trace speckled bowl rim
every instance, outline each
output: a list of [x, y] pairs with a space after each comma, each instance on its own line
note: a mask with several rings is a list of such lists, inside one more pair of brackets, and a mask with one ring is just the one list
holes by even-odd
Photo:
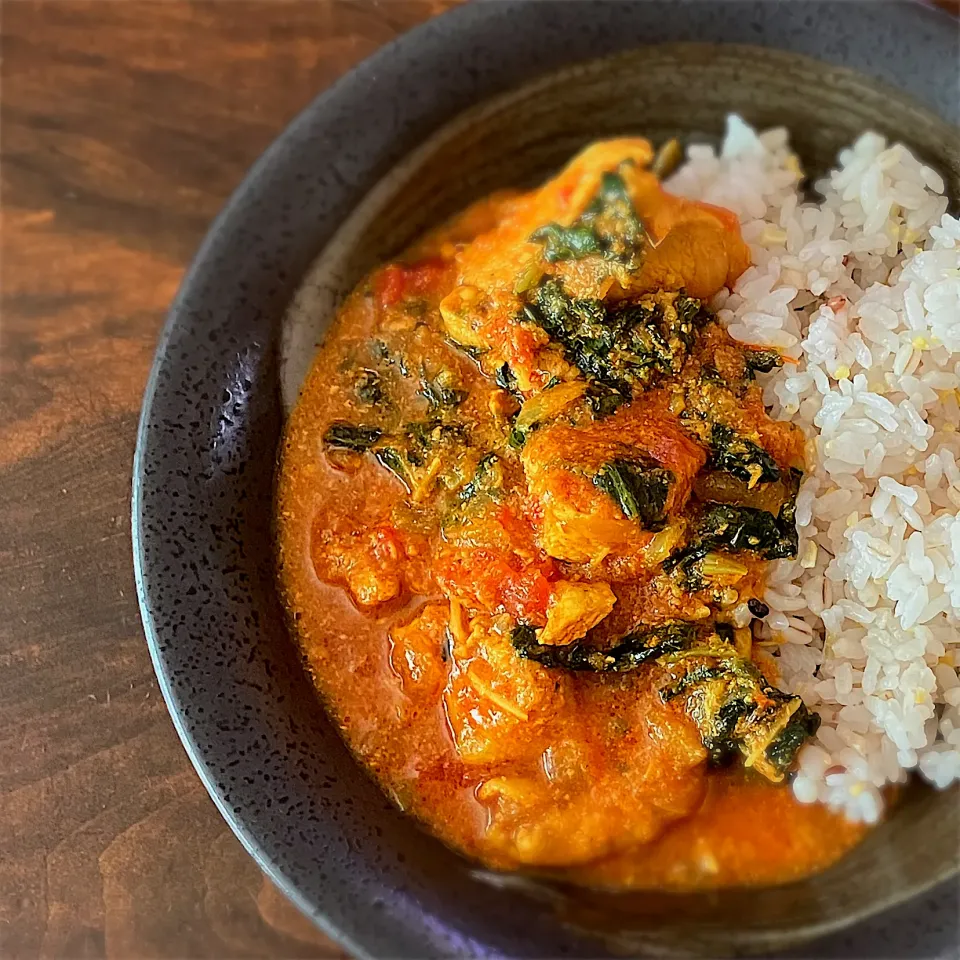
[[[191, 290], [203, 284], [205, 273], [214, 267], [222, 252], [223, 240], [249, 213], [248, 199], [262, 188], [275, 164], [327, 116], [334, 116], [346, 105], [368, 95], [364, 87], [374, 87], [404, 57], [417, 50], [435, 58], [450, 60], [457, 55], [453, 41], [467, 42], [471, 31], [526, 5], [521, 3], [491, 2], [457, 8], [396, 39], [362, 62], [304, 109], [253, 166], [212, 225], [184, 279], [162, 333], [146, 389], [137, 438], [133, 472], [132, 529], [135, 578], [145, 633], [160, 688], [180, 739], [207, 790], [225, 820], [261, 868], [293, 902], [329, 935], [358, 957], [373, 956], [362, 931], [335, 926], [324, 918], [324, 905], [304, 897], [281, 864], [282, 857], [268, 851], [219, 790], [171, 683], [148, 595], [148, 585], [152, 575], [143, 553], [144, 532], [141, 522], [145, 486], [150, 486], [143, 469], [148, 457], [153, 414], [171, 337], [179, 324], [192, 321], [184, 312]], [[712, 7], [735, 11], [740, 27], [750, 21], [758, 24], [754, 35], [699, 35], [697, 25], [679, 32], [671, 29], [657, 41], [690, 40], [713, 42], [747, 42], [814, 56], [856, 69], [859, 64], [846, 58], [846, 51], [826, 49], [814, 30], [786, 36], [768, 14], [775, 3], [718, 0]], [[941, 90], [922, 80], [907, 91], [956, 124], [958, 106]], [[879, 5], [916, 19], [927, 18], [926, 29], [953, 28], [954, 24], [944, 14], [907, 1]], [[531, 83], [553, 68], [513, 64], [514, 73]], [[503, 83], [484, 81], [489, 96], [515, 85], [516, 77], [506, 75]], [[846, 926], [863, 916], [817, 929], [811, 936], [818, 936]], [[344, 185], [343, 190], [357, 193], [355, 202], [362, 202], [366, 189]], [[850, 10], [879, 6], [852, 1], [844, 5]], [[670, 5], [651, 0], [643, 6], [652, 9]], [[368, 170], [368, 190], [380, 179]], [[897, 86], [896, 75], [879, 78]], [[387, 164], [397, 161], [410, 150], [403, 150]], [[682, 4], [689, 9], [699, 4]], [[814, 5], [797, 3], [793, 7]]]

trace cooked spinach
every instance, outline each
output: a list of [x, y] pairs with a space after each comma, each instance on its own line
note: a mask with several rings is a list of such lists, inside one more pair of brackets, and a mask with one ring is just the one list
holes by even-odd
[[370, 348], [371, 356], [376, 360], [389, 366], [396, 366], [403, 377], [408, 377], [410, 373], [406, 360], [403, 354], [399, 352], [396, 353], [392, 352], [386, 342], [380, 339], [375, 339], [370, 342]]
[[508, 363], [504, 362], [498, 369], [495, 376], [495, 381], [500, 388], [506, 391], [519, 399], [523, 399], [518, 387], [516, 378]]
[[710, 586], [710, 582], [703, 574], [701, 568], [702, 559], [711, 551], [708, 546], [694, 543], [674, 553], [663, 562], [662, 567], [665, 572], [673, 576], [678, 586], [686, 592], [691, 593], [706, 589]]
[[734, 654], [728, 642], [708, 644], [702, 649], [689, 649], [666, 659], [668, 668], [681, 671], [672, 684], [660, 690], [664, 702], [683, 698], [685, 710], [697, 727], [712, 763], [725, 763], [740, 753], [748, 764], [770, 780], [779, 781], [792, 763], [805, 740], [815, 732], [820, 722], [819, 716], [809, 712], [798, 696], [787, 694], [770, 685], [752, 662]]
[[600, 673], [626, 673], [654, 661], [670, 673], [674, 679], [659, 691], [664, 703], [682, 699], [684, 709], [697, 728], [712, 764], [726, 763], [739, 754], [749, 766], [770, 780], [779, 781], [795, 759], [800, 747], [819, 725], [819, 717], [809, 712], [799, 697], [782, 692], [770, 684], [751, 661], [737, 655], [733, 646], [733, 627], [721, 622], [711, 628], [682, 621], [674, 621], [655, 627], [642, 628], [625, 636], [613, 648], [601, 649], [578, 642], [567, 646], [537, 644], [537, 629], [527, 624], [518, 624], [510, 637], [518, 655], [551, 668]]
[[[795, 491], [774, 517], [771, 513], [753, 508], [719, 503], [706, 503], [694, 524], [689, 544], [666, 559], [662, 565], [664, 572], [673, 575], [684, 590], [694, 592], [707, 588], [711, 584], [701, 568], [706, 555], [722, 550], [733, 552], [747, 551], [767, 560], [796, 557], [798, 548], [798, 536], [795, 520]], [[751, 607], [754, 616], [765, 616], [769, 611], [765, 604], [756, 601], [758, 613]]]
[[729, 473], [733, 476], [751, 485], [757, 482], [772, 482], [780, 479], [781, 472], [774, 458], [756, 443], [742, 436], [725, 424], [716, 422], [711, 425], [708, 441], [710, 452], [709, 466]]
[[820, 715], [809, 710], [802, 702], [797, 708], [784, 728], [767, 746], [765, 752], [766, 760], [777, 773], [782, 776], [792, 764], [797, 754], [807, 739], [815, 735], [821, 723]]
[[478, 463], [473, 478], [460, 489], [459, 500], [464, 503], [482, 493], [492, 493], [498, 487], [502, 477], [497, 468], [499, 461], [495, 453], [487, 453]]
[[660, 531], [665, 523], [665, 507], [671, 486], [675, 480], [674, 474], [650, 458], [643, 457], [632, 460], [616, 459], [605, 464], [594, 478], [593, 482], [616, 502], [625, 516], [638, 521], [645, 530]]
[[708, 545], [711, 550], [722, 548], [732, 551], [750, 551], [767, 560], [786, 558], [796, 556], [798, 545], [798, 535], [792, 516], [784, 517], [785, 504], [776, 518], [771, 513], [753, 508], [715, 503], [707, 505], [700, 517], [696, 527], [696, 535], [700, 543]]
[[397, 477], [410, 492], [416, 488], [418, 480], [417, 469], [426, 466], [445, 451], [449, 453], [449, 445], [460, 447], [468, 444], [469, 438], [466, 427], [462, 423], [433, 418], [428, 420], [408, 422], [398, 429], [387, 432], [378, 427], [358, 426], [342, 421], [332, 423], [324, 436], [326, 446], [362, 453], [372, 453], [378, 463]]
[[466, 445], [468, 438], [467, 431], [463, 424], [446, 422], [437, 418], [428, 420], [408, 422], [403, 428], [399, 441], [403, 448], [406, 460], [414, 466], [421, 466], [426, 462], [427, 454], [446, 442], [453, 442]]
[[544, 225], [531, 236], [531, 241], [543, 244], [545, 259], [551, 263], [564, 260], [579, 259], [593, 255], [630, 264], [641, 247], [644, 234], [643, 226], [633, 207], [625, 182], [620, 174], [608, 171], [603, 174], [596, 194], [584, 211], [569, 227], [554, 222]]
[[508, 446], [516, 450], [521, 450], [525, 443], [529, 431], [522, 430], [517, 428], [512, 428], [507, 437]]
[[376, 450], [374, 455], [379, 463], [393, 474], [402, 482], [409, 492], [414, 487], [410, 469], [399, 451], [391, 447], [385, 447]]
[[351, 450], [357, 452], [365, 452], [372, 448], [380, 439], [383, 434], [379, 428], [354, 425], [344, 421], [336, 421], [330, 425], [324, 435], [324, 444], [334, 448]]
[[363, 369], [358, 376], [354, 386], [357, 397], [362, 403], [369, 405], [378, 405], [384, 398], [384, 392], [380, 375], [375, 370]]
[[544, 258], [551, 263], [563, 260], [581, 259], [589, 255], [603, 253], [600, 240], [590, 227], [579, 222], [571, 226], [564, 227], [554, 222], [549, 223], [537, 230], [531, 237], [531, 241], [544, 244]]
[[608, 306], [598, 299], [569, 297], [558, 280], [550, 278], [538, 285], [520, 318], [538, 326], [564, 348], [565, 356], [596, 387], [595, 398], [617, 396], [616, 403], [632, 399], [634, 389], [644, 389], [665, 376], [679, 373], [695, 341], [697, 321], [701, 314], [701, 302], [678, 293], [644, 298]]
[[[747, 698], [734, 698], [720, 701], [711, 714], [709, 708], [701, 710], [691, 717], [697, 725], [711, 765], [722, 766], [732, 761], [739, 751], [736, 738], [736, 726], [751, 710]], [[661, 698], [666, 702], [686, 696], [702, 685], [713, 684], [719, 687], [725, 682], [728, 672], [727, 667], [701, 663], [691, 669], [672, 685], [660, 690]]]
[[726, 380], [714, 366], [705, 365], [701, 368], [700, 375], [700, 379], [704, 382], [712, 385], [726, 388], [729, 386]]
[[432, 379], [427, 374], [425, 369], [421, 369], [421, 376], [419, 394], [427, 401], [430, 413], [434, 413], [444, 408], [453, 408], [459, 406], [467, 397], [466, 391], [453, 387], [450, 383], [451, 378], [448, 372], [442, 372]]
[[514, 647], [521, 657], [539, 662], [544, 666], [578, 671], [623, 673], [631, 671], [662, 656], [679, 652], [691, 643], [697, 630], [693, 624], [680, 621], [674, 621], [658, 626], [639, 629], [626, 635], [614, 647], [603, 649], [577, 642], [566, 646], [538, 644], [535, 627], [521, 623], [513, 630], [511, 639]]
[[732, 624], [724, 622], [715, 622], [714, 627], [717, 636], [725, 643], [733, 645], [735, 641], [735, 632]]
[[782, 367], [784, 362], [782, 355], [775, 350], [749, 349], [743, 350], [744, 361], [747, 369], [751, 375], [755, 372], [769, 373], [774, 369]]
[[622, 405], [629, 402], [630, 398], [615, 388], [601, 382], [592, 382], [588, 386], [585, 396], [586, 401], [595, 419], [602, 419], [613, 414]]

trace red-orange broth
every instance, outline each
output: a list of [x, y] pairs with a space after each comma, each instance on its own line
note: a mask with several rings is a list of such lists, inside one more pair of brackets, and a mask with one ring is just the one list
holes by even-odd
[[285, 433], [277, 516], [282, 596], [313, 681], [351, 748], [392, 798], [448, 843], [492, 867], [557, 872], [581, 882], [614, 887], [687, 889], [787, 881], [824, 868], [860, 839], [864, 828], [793, 798], [788, 782], [795, 751], [815, 723], [796, 698], [776, 690], [776, 660], [754, 643], [742, 611], [760, 612], [766, 559], [789, 550], [795, 480], [803, 465], [803, 434], [768, 418], [752, 372], [779, 360], [736, 346], [706, 311], [706, 301], [750, 264], [736, 218], [724, 210], [671, 197], [661, 189], [646, 140], [595, 143], [539, 190], [486, 197], [366, 278], [346, 300], [312, 368]]

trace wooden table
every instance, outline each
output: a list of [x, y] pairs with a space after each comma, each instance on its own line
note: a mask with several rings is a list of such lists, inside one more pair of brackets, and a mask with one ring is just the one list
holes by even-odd
[[130, 475], [139, 407], [158, 332], [183, 271], [210, 222], [257, 156], [304, 105], [355, 62], [445, 5], [441, 2], [128, 2], [9, 3], [4, 6], [2, 45], [2, 303], [0, 307], [0, 958], [187, 958], [340, 956], [340, 951], [313, 928], [265, 879], [224, 824], [186, 758], [159, 695], [143, 637], [133, 583], [130, 538]]

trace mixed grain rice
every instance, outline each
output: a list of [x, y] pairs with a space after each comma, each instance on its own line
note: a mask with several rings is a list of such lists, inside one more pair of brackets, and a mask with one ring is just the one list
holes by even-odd
[[756, 637], [775, 657], [785, 686], [802, 695], [824, 720], [815, 740], [802, 750], [792, 790], [801, 802], [824, 802], [854, 818], [874, 823], [882, 813], [884, 784], [903, 782], [913, 769], [940, 788], [960, 778], [960, 434], [960, 221], [948, 214], [942, 178], [903, 147], [868, 132], [840, 154], [838, 167], [815, 186], [823, 202], [807, 202], [798, 189], [803, 175], [783, 128], [759, 134], [732, 115], [719, 155], [710, 147], [690, 146], [686, 162], [667, 184], [672, 191], [727, 207], [738, 213], [755, 264], [712, 304], [734, 339], [777, 348], [797, 361], [765, 377], [765, 396], [774, 417], [796, 421], [806, 431], [808, 470], [796, 503], [801, 545], [797, 559], [772, 563], [765, 600], [772, 609]]

